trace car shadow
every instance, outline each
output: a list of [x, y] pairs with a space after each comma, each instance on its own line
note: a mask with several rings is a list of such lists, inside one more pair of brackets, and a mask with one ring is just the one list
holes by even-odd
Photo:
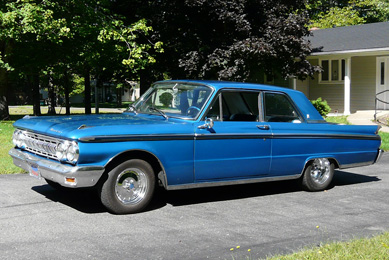
[[371, 176], [363, 175], [345, 171], [340, 170], [336, 170], [334, 176], [331, 186], [342, 186], [358, 184], [372, 182], [380, 181], [381, 179], [375, 176]]
[[107, 212], [107, 211], [100, 201], [95, 190], [91, 189], [74, 189], [68, 188], [60, 189], [56, 189], [46, 184], [47, 185], [35, 186], [31, 189], [44, 196], [51, 201], [61, 203], [72, 208], [81, 212], [90, 214]]
[[269, 195], [289, 193], [302, 191], [297, 181], [281, 181], [277, 182], [260, 183], [250, 184], [245, 184], [225, 186], [205, 188], [191, 189], [185, 190], [163, 191], [160, 192], [161, 197], [157, 199], [161, 200], [165, 203], [170, 204], [173, 206], [180, 206], [205, 203], [211, 202], [224, 201], [257, 197], [269, 196]]
[[[151, 202], [145, 211], [152, 211], [164, 207], [169, 204], [173, 206], [182, 206], [212, 202], [233, 200], [257, 197], [262, 197], [271, 195], [282, 194], [297, 192], [303, 192], [302, 188], [298, 185], [298, 181], [294, 180], [290, 181], [283, 181], [260, 183], [235, 185], [207, 188], [167, 191], [162, 188], [157, 189]], [[94, 189], [65, 189], [57, 190], [48, 185], [42, 185], [31, 187], [34, 191], [41, 194], [52, 201], [64, 204], [81, 212], [91, 214], [108, 212], [101, 203]], [[331, 189], [337, 186], [343, 186], [380, 181], [380, 179], [374, 176], [370, 176], [362, 175], [350, 172], [336, 170], [332, 183], [328, 189]]]
[[[173, 206], [180, 206], [212, 202], [233, 200], [256, 197], [262, 197], [271, 195], [282, 194], [297, 192], [304, 192], [296, 179], [291, 181], [280, 181], [261, 183], [234, 185], [217, 187], [182, 190], [170, 191], [161, 191], [160, 196], [156, 200], [160, 201], [161, 204], [170, 204]], [[329, 190], [337, 186], [343, 186], [380, 181], [380, 178], [342, 171], [336, 171], [331, 185], [326, 189]]]

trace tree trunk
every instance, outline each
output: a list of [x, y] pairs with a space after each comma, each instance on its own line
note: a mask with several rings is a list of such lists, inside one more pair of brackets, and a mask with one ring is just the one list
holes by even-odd
[[64, 89], [65, 99], [66, 115], [70, 115], [70, 96], [69, 98], [70, 90], [70, 82], [68, 73], [65, 70], [64, 75]]
[[100, 84], [101, 82], [99, 78], [97, 76], [96, 78], [95, 93], [95, 114], [99, 114], [99, 97], [98, 92], [99, 94], [98, 90], [100, 86], [101, 88]]
[[91, 114], [91, 92], [90, 77], [90, 73], [89, 69], [86, 69], [85, 72], [84, 76], [85, 80], [85, 89], [84, 93], [85, 99], [84, 97], [85, 109], [85, 114]]
[[153, 82], [152, 81], [152, 77], [151, 77], [148, 69], [146, 68], [147, 69], [140, 70], [140, 95], [141, 95], [146, 92], [149, 87], [150, 87]]
[[116, 92], [117, 96], [117, 103], [118, 107], [121, 107], [122, 105], [122, 95], [123, 89], [121, 86], [120, 88], [116, 88], [117, 92], [116, 90], [117, 94]]
[[33, 113], [35, 116], [39, 116], [41, 115], [40, 102], [39, 83], [39, 74], [37, 73], [33, 73], [33, 74], [30, 78], [32, 86], [32, 90], [33, 106]]
[[51, 73], [50, 74], [48, 77], [48, 87], [47, 85], [48, 91], [48, 114], [51, 115], [55, 115], [56, 113], [55, 107], [56, 107], [55, 93], [54, 89], [53, 80]]
[[[6, 69], [4, 69], [0, 68], [0, 120], [8, 119], [9, 117], [9, 112], [7, 100], [6, 96], [7, 96], [8, 76]], [[4, 54], [6, 50], [6, 44], [3, 40], [0, 43], [0, 53]]]
[[8, 119], [9, 117], [9, 112], [7, 100], [6, 96], [7, 92], [8, 77], [5, 69], [0, 69], [0, 120]]

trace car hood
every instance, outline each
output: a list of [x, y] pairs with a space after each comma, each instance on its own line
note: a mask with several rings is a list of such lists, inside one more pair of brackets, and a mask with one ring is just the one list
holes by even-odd
[[180, 134], [193, 132], [193, 127], [191, 122], [172, 118], [166, 119], [159, 115], [136, 114], [130, 113], [125, 113], [121, 114], [109, 114], [87, 115], [58, 116], [40, 117], [27, 116], [15, 122], [14, 127], [31, 131], [37, 133], [57, 137], [73, 139], [78, 139], [90, 136], [107, 136], [128, 135], [151, 134]]

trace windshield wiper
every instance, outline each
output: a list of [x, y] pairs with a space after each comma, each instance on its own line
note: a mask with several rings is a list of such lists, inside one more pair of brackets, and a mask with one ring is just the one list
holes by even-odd
[[167, 121], [168, 117], [162, 110], [161, 110], [157, 108], [153, 107], [149, 107], [149, 110], [156, 111], [162, 115]]

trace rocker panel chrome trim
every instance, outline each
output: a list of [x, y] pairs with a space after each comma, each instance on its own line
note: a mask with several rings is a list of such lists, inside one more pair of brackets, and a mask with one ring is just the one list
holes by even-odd
[[224, 181], [202, 182], [198, 182], [189, 184], [173, 185], [169, 185], [167, 186], [167, 190], [174, 190], [187, 189], [198, 188], [211, 187], [224, 186], [240, 184], [246, 184], [255, 183], [268, 182], [277, 181], [288, 180], [292, 180], [297, 179], [301, 177], [301, 173], [297, 175], [284, 176], [272, 177], [263, 177], [247, 179], [234, 180]]

